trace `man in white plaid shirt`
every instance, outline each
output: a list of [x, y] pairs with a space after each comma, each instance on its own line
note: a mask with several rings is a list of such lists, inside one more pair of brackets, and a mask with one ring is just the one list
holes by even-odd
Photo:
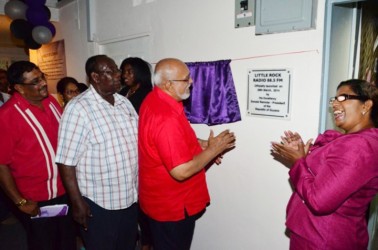
[[56, 159], [64, 184], [71, 201], [74, 220], [82, 226], [80, 231], [87, 250], [96, 249], [135, 249], [135, 242], [137, 235], [137, 185], [138, 166], [137, 133], [138, 116], [132, 105], [127, 99], [117, 93], [121, 87], [120, 80], [120, 72], [114, 60], [104, 55], [97, 55], [88, 59], [86, 65], [86, 71], [90, 84], [89, 89], [69, 102], [63, 114], [59, 130], [58, 145]]

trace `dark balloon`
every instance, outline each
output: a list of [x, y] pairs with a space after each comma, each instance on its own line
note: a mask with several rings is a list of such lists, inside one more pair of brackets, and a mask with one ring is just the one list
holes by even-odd
[[25, 2], [29, 7], [33, 7], [42, 6], [46, 4], [46, 0], [25, 0]]
[[51, 13], [50, 9], [46, 6], [44, 6], [45, 11], [48, 13], [48, 20], [52, 19], [51, 18]]
[[16, 19], [11, 22], [10, 27], [11, 32], [15, 37], [19, 39], [23, 39], [31, 35], [33, 27], [32, 24], [25, 20], [21, 19]]
[[56, 33], [56, 29], [54, 25], [52, 24], [54, 23], [49, 22], [42, 25], [46, 27], [51, 31], [52, 37], [54, 37]]
[[40, 48], [42, 45], [38, 43], [34, 40], [32, 36], [27, 37], [25, 40], [24, 38], [25, 45], [27, 48], [35, 50]]
[[39, 6], [41, 7], [29, 7], [26, 11], [26, 16], [27, 20], [35, 26], [42, 25], [45, 23], [47, 23], [49, 20], [49, 16], [51, 16], [50, 10], [44, 6]]

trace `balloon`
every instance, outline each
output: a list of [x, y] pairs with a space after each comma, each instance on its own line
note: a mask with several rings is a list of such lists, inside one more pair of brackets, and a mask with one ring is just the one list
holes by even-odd
[[50, 42], [52, 38], [52, 34], [50, 30], [47, 27], [43, 26], [37, 26], [33, 28], [32, 32], [32, 36], [35, 41], [40, 44], [45, 44]]
[[42, 45], [38, 43], [34, 40], [32, 36], [27, 37], [24, 41], [27, 48], [28, 47], [30, 49], [39, 49]]
[[46, 4], [46, 0], [25, 0], [25, 3], [30, 7], [44, 6]]
[[18, 19], [26, 19], [26, 18], [25, 14], [28, 7], [26, 4], [20, 1], [16, 0], [12, 0], [7, 2], [4, 7], [4, 13], [13, 20]]
[[40, 7], [29, 7], [26, 11], [26, 17], [29, 22], [36, 26], [44, 24], [48, 22], [49, 20], [49, 16], [51, 16], [50, 10], [49, 9], [42, 6]]
[[46, 27], [51, 31], [52, 34], [52, 37], [54, 37], [56, 33], [56, 30], [54, 25], [50, 22], [46, 23], [42, 25]]
[[21, 19], [16, 19], [11, 22], [10, 27], [11, 32], [15, 37], [19, 39], [23, 39], [27, 37], [27, 36], [31, 36], [32, 30], [32, 23], [31, 25], [28, 21]]
[[50, 9], [46, 6], [44, 6], [45, 11], [48, 13], [48, 20], [52, 19], [51, 18], [51, 13]]

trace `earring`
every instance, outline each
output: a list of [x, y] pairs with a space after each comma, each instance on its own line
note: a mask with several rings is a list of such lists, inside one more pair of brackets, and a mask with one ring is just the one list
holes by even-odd
[[366, 112], [364, 111], [362, 111], [362, 115], [364, 116]]

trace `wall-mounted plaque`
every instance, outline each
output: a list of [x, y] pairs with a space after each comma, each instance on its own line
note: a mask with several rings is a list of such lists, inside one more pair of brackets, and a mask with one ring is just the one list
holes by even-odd
[[271, 70], [248, 70], [248, 94], [247, 115], [265, 116], [286, 119], [290, 119], [290, 106], [291, 84], [291, 71], [287, 69], [275, 69]]

